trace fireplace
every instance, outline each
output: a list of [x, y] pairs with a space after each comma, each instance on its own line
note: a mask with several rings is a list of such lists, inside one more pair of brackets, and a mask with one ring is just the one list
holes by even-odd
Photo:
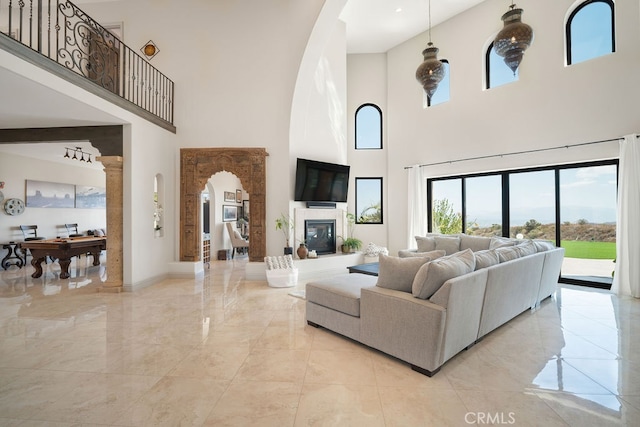
[[304, 237], [309, 251], [314, 250], [316, 251], [318, 255], [336, 253], [336, 221], [331, 219], [317, 219], [313, 220], [304, 220], [305, 230]]

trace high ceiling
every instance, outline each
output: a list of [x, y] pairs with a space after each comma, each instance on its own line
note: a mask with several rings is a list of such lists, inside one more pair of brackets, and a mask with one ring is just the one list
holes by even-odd
[[[347, 53], [378, 53], [385, 52], [403, 42], [427, 30], [429, 22], [429, 0], [349, 0], [339, 18], [346, 23]], [[0, 68], [0, 91], [5, 99], [13, 101], [0, 103], [0, 128], [42, 127], [51, 126], [80, 126], [118, 123], [115, 118], [57, 93], [48, 88]], [[434, 26], [480, 3], [485, 0], [431, 0], [431, 25]], [[23, 155], [48, 158], [59, 158], [59, 161], [69, 161], [62, 158], [62, 149], [66, 144], [62, 141], [58, 144], [33, 144], [30, 150], [22, 151]], [[0, 145], [0, 152], [15, 152], [16, 149], [25, 148], [25, 144], [9, 147]], [[76, 0], [78, 4], [114, 0]]]
[[429, 1], [431, 12], [431, 23], [432, 27], [486, 0], [349, 0], [346, 5], [340, 17], [346, 23], [347, 53], [376, 53], [385, 52], [403, 42], [427, 30], [429, 26]]

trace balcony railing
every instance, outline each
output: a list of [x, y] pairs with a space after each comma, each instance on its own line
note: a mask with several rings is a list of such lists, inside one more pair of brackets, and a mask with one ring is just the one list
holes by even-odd
[[79, 75], [141, 108], [147, 112], [172, 126], [173, 122], [173, 113], [174, 83], [109, 31], [89, 16], [70, 1], [60, 0], [0, 0], [0, 33], [12, 38]]

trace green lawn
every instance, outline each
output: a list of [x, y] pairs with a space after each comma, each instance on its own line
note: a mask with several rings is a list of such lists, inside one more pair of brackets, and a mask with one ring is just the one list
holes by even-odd
[[616, 244], [613, 242], [601, 242], [579, 241], [565, 241], [561, 241], [561, 245], [565, 250], [565, 257], [587, 259], [610, 259], [612, 260], [616, 258]]

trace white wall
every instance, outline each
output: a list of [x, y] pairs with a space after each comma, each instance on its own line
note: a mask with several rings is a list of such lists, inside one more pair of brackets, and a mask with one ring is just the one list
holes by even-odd
[[[386, 124], [387, 128], [388, 180], [387, 212], [390, 250], [394, 252], [406, 245], [407, 173], [404, 166], [454, 160], [463, 158], [561, 146], [618, 137], [640, 130], [640, 117], [635, 106], [640, 90], [635, 77], [640, 58], [636, 44], [640, 34], [638, 2], [616, 2], [616, 27], [617, 53], [568, 67], [564, 65], [564, 23], [573, 0], [520, 4], [524, 8], [523, 21], [532, 26], [535, 34], [534, 44], [526, 52], [519, 71], [519, 82], [483, 91], [484, 56], [486, 48], [503, 25], [499, 18], [506, 10], [505, 1], [489, 0], [432, 29], [432, 40], [440, 50], [439, 59], [448, 59], [451, 67], [451, 99], [448, 103], [422, 109], [422, 91], [414, 76], [428, 38], [424, 33], [390, 50], [387, 55], [387, 68], [370, 69], [370, 74], [380, 76], [387, 75], [388, 98]], [[618, 144], [614, 143], [468, 162], [427, 168], [429, 176], [436, 176], [618, 157]]]
[[[105, 187], [105, 173], [101, 170], [75, 166], [72, 160], [67, 164], [30, 158], [3, 152], [0, 156], [0, 180], [5, 182], [4, 188], [0, 190], [4, 194], [5, 200], [11, 198], [18, 198], [25, 202], [26, 190], [26, 180], [44, 181], [87, 186]], [[19, 228], [20, 225], [38, 225], [38, 235], [47, 238], [54, 238], [58, 236], [68, 236], [64, 223], [78, 223], [79, 232], [85, 233], [89, 230], [106, 227], [106, 209], [54, 208], [47, 208], [27, 207], [21, 215], [11, 216], [0, 212], [0, 242], [15, 241], [23, 241], [23, 235]]]

